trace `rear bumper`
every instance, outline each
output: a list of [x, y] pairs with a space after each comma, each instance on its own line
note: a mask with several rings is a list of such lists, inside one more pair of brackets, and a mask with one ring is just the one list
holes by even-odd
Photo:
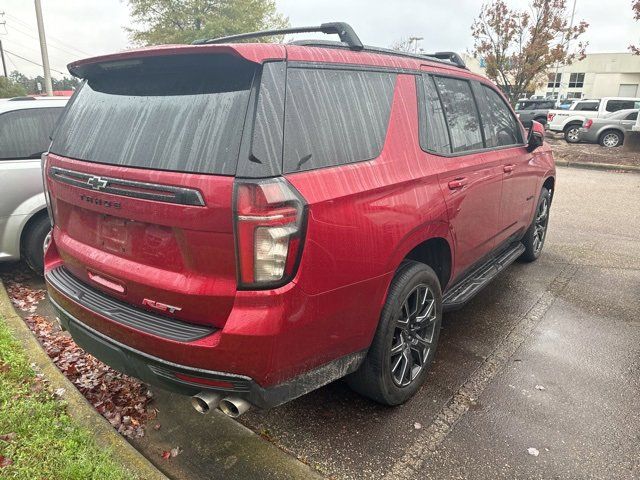
[[581, 128], [579, 131], [579, 139], [581, 142], [594, 143], [598, 143], [598, 134], [592, 130], [590, 129]]
[[58, 313], [61, 324], [71, 335], [76, 343], [86, 351], [118, 371], [137, 378], [149, 384], [184, 395], [193, 395], [204, 390], [218, 392], [243, 398], [259, 408], [270, 408], [284, 403], [307, 393], [334, 380], [357, 370], [366, 355], [366, 351], [356, 352], [337, 359], [282, 383], [266, 388], [262, 387], [250, 377], [223, 372], [213, 371], [173, 363], [137, 350], [114, 340], [83, 323], [63, 309], [55, 300], [51, 299], [52, 304]]

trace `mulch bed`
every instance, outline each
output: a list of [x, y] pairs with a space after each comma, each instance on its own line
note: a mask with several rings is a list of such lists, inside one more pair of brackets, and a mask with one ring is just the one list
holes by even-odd
[[32, 288], [27, 285], [29, 273], [16, 268], [17, 272], [3, 273], [0, 276], [15, 307], [26, 315], [24, 320], [54, 363], [96, 409], [100, 414], [106, 418], [120, 434], [130, 438], [143, 436], [146, 422], [156, 417], [157, 411], [150, 407], [152, 393], [145, 384], [112, 369], [78, 347], [68, 333], [61, 331], [54, 320], [35, 313], [39, 302], [45, 298], [46, 291]]
[[622, 147], [614, 148], [606, 148], [596, 144], [571, 144], [566, 142], [561, 134], [547, 132], [545, 140], [550, 144], [553, 150], [555, 159], [570, 162], [598, 163], [628, 166], [640, 166], [640, 153], [624, 151]]

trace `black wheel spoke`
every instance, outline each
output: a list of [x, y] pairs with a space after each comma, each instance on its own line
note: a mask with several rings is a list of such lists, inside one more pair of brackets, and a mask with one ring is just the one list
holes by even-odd
[[432, 291], [427, 285], [420, 284], [409, 293], [402, 304], [397, 315], [396, 325], [389, 356], [390, 369], [394, 383], [401, 387], [405, 387], [412, 383], [426, 365], [431, 347], [431, 343], [433, 339], [437, 314], [435, 298]]

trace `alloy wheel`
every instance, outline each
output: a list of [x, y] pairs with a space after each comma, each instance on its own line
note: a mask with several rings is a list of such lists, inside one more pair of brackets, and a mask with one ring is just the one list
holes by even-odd
[[416, 379], [425, 366], [433, 344], [437, 314], [435, 296], [429, 287], [424, 284], [419, 284], [409, 293], [402, 304], [397, 316], [390, 353], [390, 368], [393, 381], [398, 387], [406, 387]]
[[611, 133], [609, 133], [603, 137], [603, 141], [602, 142], [604, 146], [610, 148], [615, 147], [619, 144], [619, 139], [618, 135]]
[[537, 210], [534, 227], [533, 244], [533, 249], [537, 256], [542, 248], [546, 234], [549, 214], [549, 203], [548, 198], [543, 198]]
[[577, 127], [573, 127], [568, 130], [567, 135], [568, 140], [572, 142], [577, 142], [579, 139], [579, 130]]

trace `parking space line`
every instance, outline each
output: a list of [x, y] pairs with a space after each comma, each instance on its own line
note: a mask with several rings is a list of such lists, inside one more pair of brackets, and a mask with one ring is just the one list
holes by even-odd
[[432, 423], [426, 428], [422, 432], [412, 445], [408, 448], [402, 458], [395, 463], [388, 477], [395, 479], [414, 479], [429, 455], [435, 452], [440, 444], [444, 441], [455, 425], [466, 413], [502, 368], [531, 334], [535, 328], [555, 301], [557, 294], [564, 290], [580, 266], [568, 262], [562, 269], [532, 307], [512, 329], [494, 350], [455, 393], [438, 413]]

